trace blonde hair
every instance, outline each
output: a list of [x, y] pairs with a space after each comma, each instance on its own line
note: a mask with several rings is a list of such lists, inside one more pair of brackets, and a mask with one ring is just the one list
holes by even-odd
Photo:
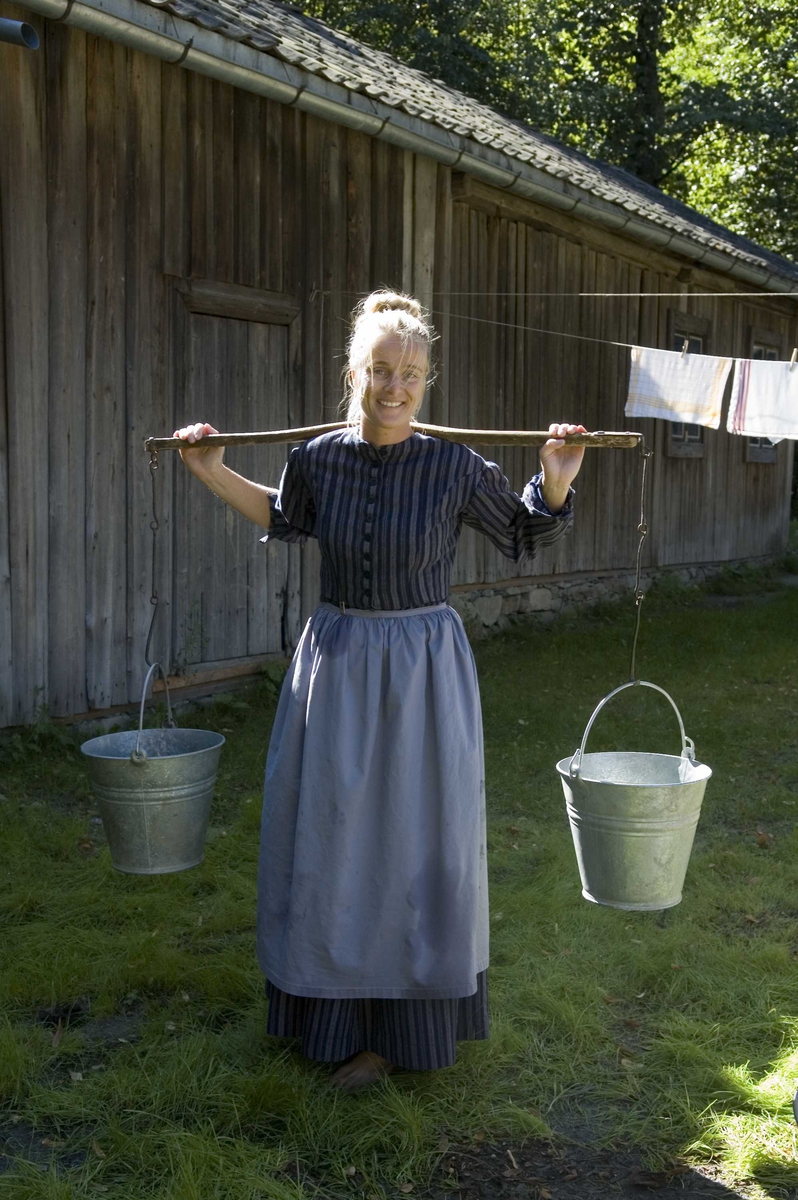
[[[356, 306], [352, 314], [352, 325], [347, 347], [347, 364], [345, 368], [345, 393], [342, 405], [347, 423], [353, 426], [359, 422], [362, 411], [362, 402], [365, 390], [363, 368], [370, 359], [373, 344], [380, 335], [389, 334], [400, 337], [405, 348], [412, 342], [425, 346], [431, 361], [432, 345], [436, 337], [429, 319], [429, 314], [415, 298], [403, 293], [381, 289], [372, 293]], [[431, 371], [427, 378], [427, 386], [432, 380]]]

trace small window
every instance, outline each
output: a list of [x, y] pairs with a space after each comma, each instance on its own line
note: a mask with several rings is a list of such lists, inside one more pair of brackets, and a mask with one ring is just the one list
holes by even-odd
[[[748, 437], [746, 447], [746, 463], [776, 463], [778, 458], [777, 447], [766, 437]], [[779, 351], [775, 346], [760, 342], [754, 342], [751, 354], [752, 360], [779, 361]]]
[[[670, 431], [669, 454], [675, 457], [704, 457], [704, 426], [693, 424], [670, 422]], [[704, 337], [675, 328], [672, 337], [671, 350], [681, 353], [687, 341], [687, 353], [699, 354], [704, 352]]]

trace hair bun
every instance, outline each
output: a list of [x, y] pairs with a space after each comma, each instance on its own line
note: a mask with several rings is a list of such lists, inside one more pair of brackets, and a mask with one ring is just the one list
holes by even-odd
[[385, 290], [374, 292], [363, 301], [361, 310], [363, 315], [397, 310], [406, 312], [417, 319], [421, 319], [423, 314], [422, 307], [416, 299], [404, 294]]

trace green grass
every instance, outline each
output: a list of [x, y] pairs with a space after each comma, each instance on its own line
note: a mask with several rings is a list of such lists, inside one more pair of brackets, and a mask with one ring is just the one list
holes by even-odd
[[[798, 588], [741, 596], [739, 608], [709, 608], [705, 589], [656, 589], [645, 603], [638, 659], [640, 675], [667, 688], [679, 706], [700, 758], [713, 767], [681, 906], [661, 914], [625, 914], [583, 902], [555, 761], [575, 749], [596, 702], [627, 675], [632, 606], [609, 606], [538, 629], [521, 625], [476, 647], [485, 719], [492, 913], [491, 1040], [461, 1044], [456, 1066], [443, 1072], [394, 1076], [369, 1093], [349, 1097], [327, 1089], [327, 1068], [304, 1061], [289, 1044], [265, 1038], [263, 984], [254, 956], [255, 885], [262, 772], [274, 701], [274, 684], [228, 697], [181, 723], [222, 730], [227, 735], [205, 863], [188, 873], [152, 878], [116, 874], [104, 846], [94, 855], [79, 839], [95, 836], [94, 807], [74, 736], [47, 723], [0, 741], [0, 1125], [16, 1120], [63, 1144], [53, 1154], [89, 1150], [85, 1165], [47, 1174], [21, 1162], [0, 1183], [9, 1200], [162, 1197], [172, 1200], [292, 1200], [304, 1187], [278, 1166], [294, 1159], [330, 1194], [383, 1197], [407, 1181], [422, 1187], [441, 1157], [441, 1136], [463, 1143], [479, 1132], [512, 1138], [590, 1133], [598, 1145], [638, 1146], [653, 1166], [681, 1155], [691, 1162], [720, 1161], [728, 1178], [755, 1181], [763, 1189], [798, 1186], [795, 1131], [789, 1105], [798, 1081], [798, 744]], [[589, 748], [677, 751], [679, 730], [665, 699], [641, 690], [625, 693], [601, 712]], [[36, 1011], [80, 997], [90, 999], [93, 1018], [132, 1009], [143, 1014], [140, 1040], [93, 1049], [69, 1027], [56, 1047]]]

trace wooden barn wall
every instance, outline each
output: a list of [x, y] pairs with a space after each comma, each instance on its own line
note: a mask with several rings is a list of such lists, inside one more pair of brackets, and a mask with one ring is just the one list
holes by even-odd
[[[196, 418], [221, 428], [274, 427], [336, 419], [349, 311], [360, 295], [381, 284], [411, 289], [432, 307], [439, 335], [435, 380], [426, 412], [435, 423], [535, 428], [563, 416], [591, 427], [623, 427], [627, 351], [513, 328], [526, 326], [665, 345], [668, 302], [634, 298], [598, 304], [564, 297], [518, 296], [519, 292], [679, 290], [673, 279], [520, 219], [493, 216], [453, 199], [451, 171], [431, 161], [4, 4], [1, 15], [34, 23], [43, 44], [36, 54], [0, 43], [0, 366], [0, 727], [31, 721], [43, 704], [55, 716], [99, 710], [139, 699], [151, 610], [151, 479], [142, 439]], [[257, 529], [220, 502], [165, 452], [156, 471], [160, 526], [155, 580], [160, 602], [152, 652], [173, 674], [209, 680], [291, 649], [318, 596], [318, 548], [259, 543]], [[778, 550], [783, 533], [786, 447], [776, 468], [743, 463], [742, 440], [710, 433], [703, 463], [656, 457], [650, 562], [710, 561]], [[628, 451], [589, 454], [580, 482], [575, 534], [534, 564], [537, 574], [629, 566], [633, 559], [638, 462]], [[679, 302], [712, 320], [712, 352], [741, 352], [749, 324], [765, 324], [762, 307], [691, 297]], [[455, 583], [512, 579], [519, 569], [467, 530], [456, 563]], [[225, 456], [233, 470], [276, 485], [287, 447], [239, 448]], [[495, 450], [518, 490], [537, 467], [534, 451]], [[662, 423], [649, 422], [646, 431], [661, 452]]]
[[[640, 429], [653, 450], [645, 565], [654, 566], [712, 562], [777, 553], [785, 547], [792, 451], [790, 442], [780, 444], [775, 464], [746, 462], [746, 439], [727, 434], [725, 424], [731, 381], [727, 386], [721, 429], [704, 431], [704, 458], [679, 458], [668, 455], [669, 423], [625, 418], [629, 349], [605, 344], [614, 341], [668, 348], [669, 313], [680, 312], [708, 320], [705, 353], [750, 357], [752, 326], [772, 333], [787, 358], [798, 335], [796, 320], [764, 302], [708, 296], [680, 281], [676, 263], [670, 271], [651, 269], [565, 233], [540, 227], [540, 217], [513, 220], [466, 201], [452, 204], [451, 275], [447, 338], [449, 410], [453, 423], [497, 427], [544, 429], [554, 420], [580, 421], [589, 429]], [[577, 484], [577, 517], [572, 534], [536, 559], [532, 574], [626, 568], [633, 565], [638, 534], [641, 458], [630, 450], [588, 451]], [[460, 545], [454, 582], [495, 581], [530, 575], [529, 565], [517, 568], [480, 536], [465, 529]], [[485, 448], [503, 467], [518, 492], [538, 466], [536, 450]], [[640, 295], [579, 299], [579, 292], [636, 293]], [[490, 190], [480, 186], [474, 193], [482, 204]]]

